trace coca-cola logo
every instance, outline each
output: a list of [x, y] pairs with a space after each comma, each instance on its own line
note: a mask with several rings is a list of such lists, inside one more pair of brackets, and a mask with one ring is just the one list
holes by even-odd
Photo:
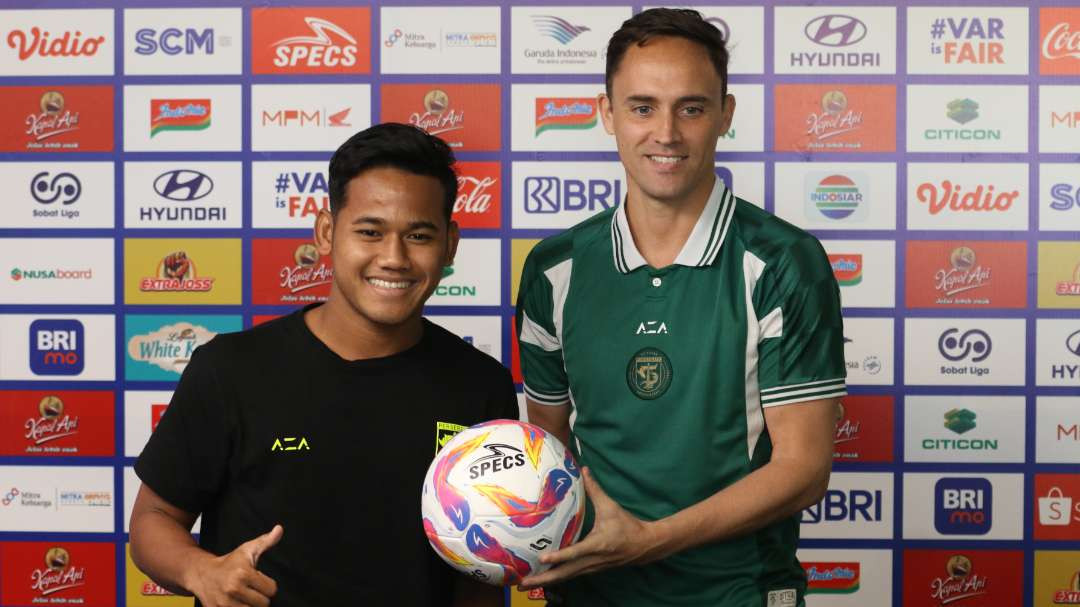
[[1047, 34], [1042, 43], [1042, 56], [1050, 61], [1069, 57], [1080, 59], [1080, 31], [1071, 31], [1071, 24], [1067, 22], [1062, 22], [1055, 25]]
[[931, 215], [936, 215], [947, 209], [951, 211], [962, 212], [1004, 212], [1010, 209], [1021, 193], [1017, 190], [996, 191], [994, 185], [979, 184], [973, 189], [965, 190], [965, 186], [955, 183], [950, 180], [943, 180], [938, 184], [925, 182], [916, 187], [916, 197], [919, 202], [926, 204]]
[[16, 29], [9, 32], [6, 40], [8, 47], [16, 50], [20, 61], [25, 61], [35, 56], [44, 57], [90, 57], [96, 54], [105, 40], [105, 36], [88, 37], [84, 38], [81, 31], [66, 31], [59, 35], [55, 35], [47, 30], [34, 26], [27, 32], [21, 29]]
[[469, 176], [458, 176], [458, 195], [453, 206], [453, 213], [480, 214], [488, 213], [492, 206], [492, 193], [497, 180], [488, 176], [480, 178]]

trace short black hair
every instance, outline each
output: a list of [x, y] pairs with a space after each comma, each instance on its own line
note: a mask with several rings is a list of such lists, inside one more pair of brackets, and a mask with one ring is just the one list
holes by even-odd
[[657, 37], [679, 37], [698, 43], [705, 48], [716, 71], [720, 76], [722, 85], [722, 95], [727, 96], [727, 88], [729, 55], [723, 35], [718, 28], [704, 19], [700, 12], [691, 9], [653, 8], [642, 12], [625, 21], [608, 42], [605, 77], [606, 93], [611, 96], [613, 78], [626, 52], [631, 45], [643, 46], [650, 40]]
[[454, 169], [455, 158], [451, 149], [444, 141], [414, 126], [400, 123], [382, 123], [368, 128], [353, 135], [336, 150], [329, 163], [329, 194], [331, 214], [335, 216], [345, 204], [345, 194], [348, 182], [367, 170], [380, 167], [394, 167], [417, 175], [434, 177], [442, 185], [444, 196], [444, 215], [448, 226], [458, 191], [458, 181]]

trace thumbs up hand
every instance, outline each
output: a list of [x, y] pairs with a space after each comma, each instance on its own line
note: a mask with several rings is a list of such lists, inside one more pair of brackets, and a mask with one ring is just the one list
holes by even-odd
[[242, 544], [226, 555], [210, 558], [197, 566], [195, 579], [190, 589], [205, 607], [269, 607], [270, 599], [277, 593], [277, 582], [255, 569], [260, 556], [277, 544], [283, 536], [283, 527], [276, 524], [271, 531]]

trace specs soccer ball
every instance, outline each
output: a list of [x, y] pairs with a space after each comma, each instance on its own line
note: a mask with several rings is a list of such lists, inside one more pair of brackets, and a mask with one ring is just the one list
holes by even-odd
[[481, 581], [495, 585], [517, 584], [526, 575], [548, 569], [539, 560], [540, 555], [568, 546], [578, 539], [585, 510], [585, 496], [579, 470], [571, 453], [553, 436], [536, 426], [519, 421], [497, 420], [476, 425], [459, 433], [444, 445], [427, 470], [422, 491], [422, 521], [427, 538], [438, 555], [453, 567]]

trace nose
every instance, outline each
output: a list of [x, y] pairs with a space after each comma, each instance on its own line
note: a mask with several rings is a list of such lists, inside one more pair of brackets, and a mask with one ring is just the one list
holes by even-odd
[[680, 138], [678, 127], [677, 118], [673, 110], [672, 112], [664, 112], [659, 114], [654, 135], [656, 143], [663, 145], [677, 144]]
[[407, 270], [410, 265], [405, 242], [402, 237], [395, 235], [388, 235], [388, 237], [383, 239], [378, 258], [379, 266], [384, 269], [395, 270]]

